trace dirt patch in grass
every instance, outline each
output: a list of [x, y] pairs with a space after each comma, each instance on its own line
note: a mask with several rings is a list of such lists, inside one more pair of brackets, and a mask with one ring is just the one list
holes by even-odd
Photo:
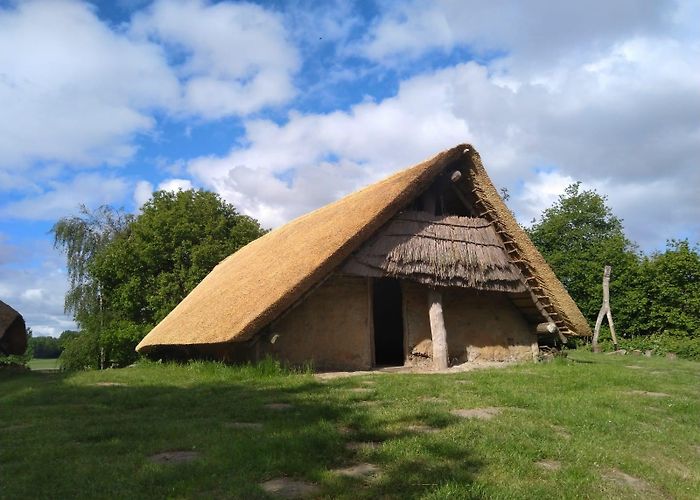
[[254, 422], [226, 422], [223, 426], [234, 429], [259, 430], [262, 429], [263, 425], [262, 423]]
[[267, 493], [277, 497], [290, 499], [301, 498], [317, 495], [320, 490], [318, 486], [312, 483], [285, 478], [283, 477], [269, 480], [260, 484], [261, 488]]
[[100, 387], [125, 387], [128, 385], [127, 384], [119, 382], [98, 382], [92, 385]]
[[638, 390], [634, 390], [630, 391], [627, 391], [626, 394], [643, 396], [659, 398], [662, 397], [670, 397], [670, 394], [665, 393], [661, 392], [657, 392]]
[[353, 451], [357, 451], [366, 449], [369, 450], [376, 449], [381, 446], [382, 442], [378, 441], [366, 441], [362, 442], [350, 442], [346, 443], [346, 449]]
[[554, 460], [541, 460], [536, 462], [535, 463], [535, 464], [543, 469], [551, 471], [556, 471], [560, 469], [562, 464], [558, 461]]
[[656, 496], [660, 496], [660, 492], [653, 486], [644, 480], [636, 477], [614, 468], [612, 468], [602, 473], [603, 478], [611, 482], [621, 486], [625, 486], [637, 492], [645, 494], [645, 496], [653, 494]]
[[176, 450], [170, 451], [163, 452], [150, 456], [149, 461], [160, 464], [171, 464], [191, 462], [200, 457], [200, 453], [195, 451], [187, 451]]
[[643, 369], [644, 367], [636, 365], [625, 365], [626, 368], [635, 369]]
[[360, 393], [364, 394], [368, 393], [373, 392], [373, 389], [365, 387], [357, 387], [353, 388], [350, 388], [349, 391], [355, 393]]
[[438, 432], [441, 430], [424, 424], [413, 424], [406, 427], [407, 430], [411, 432], [422, 433], [433, 433]]
[[562, 427], [564, 426], [553, 425], [552, 428], [555, 434], [565, 439], [571, 439], [571, 435], [566, 428]]
[[493, 407], [487, 407], [483, 408], [463, 409], [456, 409], [451, 411], [450, 413], [456, 416], [461, 418], [472, 419], [478, 419], [487, 420], [491, 419], [502, 412], [503, 408]]
[[293, 405], [289, 403], [269, 403], [264, 405], [265, 408], [271, 410], [275, 410], [275, 411], [291, 409]]
[[361, 463], [354, 465], [350, 466], [333, 470], [332, 472], [336, 474], [348, 477], [355, 478], [366, 478], [374, 476], [378, 474], [379, 468], [375, 465], [367, 463]]

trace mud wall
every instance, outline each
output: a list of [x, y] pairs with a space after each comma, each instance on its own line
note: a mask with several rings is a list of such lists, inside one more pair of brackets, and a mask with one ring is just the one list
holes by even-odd
[[[347, 276], [333, 276], [315, 290], [299, 305], [284, 317], [272, 324], [266, 339], [261, 341], [259, 355], [264, 356], [268, 354], [284, 362], [294, 365], [301, 365], [310, 361], [315, 368], [323, 370], [345, 370], [368, 369], [372, 366], [370, 327], [370, 316], [367, 278]], [[276, 337], [274, 344], [269, 341]]]
[[[471, 361], [508, 361], [533, 359], [533, 346], [537, 341], [536, 335], [521, 313], [507, 298], [504, 294], [489, 292], [478, 292], [474, 290], [458, 288], [443, 289], [443, 310], [446, 327], [450, 363], [455, 364]], [[403, 285], [405, 333], [408, 363], [416, 365], [427, 364], [431, 362], [428, 358], [432, 353], [431, 335], [428, 314], [427, 287], [406, 281]]]
[[508, 361], [533, 359], [533, 345], [537, 343], [536, 335], [521, 313], [508, 299], [504, 294], [479, 292], [466, 289], [450, 289], [443, 295], [445, 320], [450, 359], [454, 359], [459, 363], [470, 361]]

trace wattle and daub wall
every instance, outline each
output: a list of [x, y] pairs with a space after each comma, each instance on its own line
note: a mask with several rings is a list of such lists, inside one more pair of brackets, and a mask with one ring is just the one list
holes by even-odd
[[[325, 370], [341, 369], [346, 370], [370, 369], [374, 364], [373, 329], [371, 291], [371, 278], [337, 275], [333, 275], [286, 315], [272, 324], [268, 333], [259, 343], [258, 356], [269, 355], [291, 365], [313, 364], [315, 368]], [[502, 293], [484, 292], [460, 288], [443, 288], [443, 303], [450, 362], [531, 360], [537, 344], [536, 336], [518, 309]], [[404, 336], [403, 346], [405, 363], [409, 365], [429, 365], [431, 357], [430, 328], [428, 320], [427, 286], [402, 280]]]

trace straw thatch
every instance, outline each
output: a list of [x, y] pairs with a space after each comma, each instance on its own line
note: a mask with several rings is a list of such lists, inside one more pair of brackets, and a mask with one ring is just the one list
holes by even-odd
[[[478, 190], [477, 201], [483, 196], [485, 205], [494, 208], [480, 215], [494, 225], [500, 237], [502, 228], [494, 223], [502, 217], [506, 220], [506, 227], [515, 235], [519, 253], [532, 264], [525, 270], [543, 282], [556, 281], [538, 295], [546, 302], [568, 333], [586, 334], [591, 331], [582, 315], [532, 244], [519, 228], [498, 195], [483, 169], [478, 155], [471, 146], [461, 144], [413, 167], [294, 220], [254, 241], [223, 261], [162, 321], [136, 346], [139, 351], [148, 352], [161, 346], [193, 346], [246, 341], [288, 309], [339, 266], [380, 228], [427, 189], [438, 175], [448, 169], [459, 169], [468, 174], [469, 182]], [[501, 204], [494, 204], [493, 195]]]
[[343, 272], [364, 276], [405, 278], [432, 286], [455, 286], [489, 291], [518, 292], [525, 291], [520, 272], [509, 260], [504, 246], [491, 224], [486, 219], [454, 216], [435, 216], [425, 212], [407, 211], [397, 215], [355, 253], [348, 260], [342, 268]]
[[0, 353], [5, 354], [22, 354], [26, 351], [27, 343], [26, 326], [23, 318], [17, 311], [2, 301], [0, 301]]

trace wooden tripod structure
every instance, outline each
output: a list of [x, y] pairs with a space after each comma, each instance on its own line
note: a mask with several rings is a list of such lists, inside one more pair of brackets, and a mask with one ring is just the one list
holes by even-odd
[[609, 302], [609, 284], [611, 272], [611, 266], [605, 266], [603, 277], [603, 303], [597, 318], [594, 330], [594, 334], [592, 342], [592, 347], [594, 352], [601, 352], [598, 343], [600, 328], [604, 317], [607, 317], [613, 341], [614, 349], [618, 351], [618, 344]]

